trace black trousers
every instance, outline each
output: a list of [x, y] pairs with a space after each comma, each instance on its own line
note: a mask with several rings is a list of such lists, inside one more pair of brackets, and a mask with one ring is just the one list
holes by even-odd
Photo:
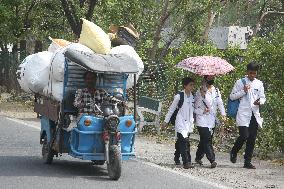
[[243, 126], [239, 126], [239, 136], [236, 141], [231, 151], [231, 153], [236, 155], [242, 147], [245, 142], [246, 142], [246, 146], [244, 158], [245, 159], [245, 163], [250, 163], [252, 158], [254, 148], [257, 135], [258, 128], [258, 124], [254, 115], [252, 115], [250, 122], [249, 127]]
[[183, 163], [183, 164], [188, 163], [192, 162], [191, 161], [190, 149], [189, 136], [186, 138], [184, 138], [182, 134], [177, 132], [177, 139], [175, 145], [175, 154], [174, 152], [175, 157], [174, 159], [177, 163], [179, 160], [180, 155], [181, 155]]
[[210, 162], [211, 163], [215, 161], [215, 155], [212, 142], [213, 137], [213, 133], [210, 132], [209, 128], [205, 127], [197, 127], [200, 137], [200, 142], [199, 140], [198, 148], [196, 154], [196, 160], [200, 160], [204, 157], [205, 153], [207, 158]]

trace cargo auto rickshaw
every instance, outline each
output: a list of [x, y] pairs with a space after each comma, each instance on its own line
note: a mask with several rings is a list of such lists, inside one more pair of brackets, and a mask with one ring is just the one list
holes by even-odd
[[[133, 64], [127, 65], [127, 61], [120, 63], [121, 60], [125, 59], [124, 55], [109, 55], [108, 57], [101, 55], [82, 54], [82, 52], [69, 50], [65, 51], [65, 64], [63, 88], [63, 100], [59, 102], [48, 97], [37, 94], [35, 97], [35, 110], [40, 116], [41, 122], [40, 143], [42, 146], [42, 156], [45, 163], [50, 164], [52, 163], [54, 156], [58, 156], [65, 153], [75, 158], [91, 161], [95, 164], [102, 165], [106, 163], [109, 177], [114, 180], [118, 180], [121, 175], [121, 161], [129, 159], [134, 156], [134, 144], [136, 129], [135, 115], [136, 109], [135, 103], [132, 115], [127, 115], [125, 103], [127, 99], [126, 92], [126, 82], [129, 74], [134, 74], [134, 102], [136, 102], [136, 75], [138, 68]], [[83, 75], [87, 70], [97, 73], [96, 88], [103, 89], [113, 96], [120, 100], [114, 103], [105, 103], [99, 107], [95, 104], [88, 104], [96, 107], [101, 114], [100, 115], [86, 114], [82, 114], [78, 119], [78, 110], [73, 104], [76, 90], [85, 87]], [[91, 60], [104, 60], [104, 62], [95, 63]], [[70, 128], [70, 126], [75, 120], [75, 125]], [[77, 118], [72, 121], [72, 117]]]

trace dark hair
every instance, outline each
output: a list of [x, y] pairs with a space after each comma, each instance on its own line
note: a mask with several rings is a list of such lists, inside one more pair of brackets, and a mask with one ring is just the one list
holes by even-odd
[[250, 62], [247, 66], [247, 71], [258, 71], [259, 69], [259, 65], [254, 61]]
[[89, 74], [93, 74], [96, 78], [97, 74], [95, 73], [90, 71], [86, 71], [83, 76], [84, 81], [85, 80], [87, 75]]
[[187, 85], [192, 82], [195, 82], [194, 79], [193, 79], [189, 77], [186, 77], [182, 79], [182, 83], [183, 87]]

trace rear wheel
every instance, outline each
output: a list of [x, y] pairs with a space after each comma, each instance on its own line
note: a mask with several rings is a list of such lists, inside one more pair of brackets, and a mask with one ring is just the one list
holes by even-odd
[[109, 162], [107, 164], [107, 168], [109, 177], [113, 180], [118, 180], [120, 178], [121, 174], [121, 153], [119, 147], [115, 145], [111, 145], [109, 149]]
[[49, 148], [50, 144], [47, 140], [47, 136], [45, 135], [43, 140], [42, 151], [42, 157], [44, 161], [44, 163], [49, 164], [51, 164], [53, 160], [53, 158], [55, 154], [54, 150], [53, 150]]

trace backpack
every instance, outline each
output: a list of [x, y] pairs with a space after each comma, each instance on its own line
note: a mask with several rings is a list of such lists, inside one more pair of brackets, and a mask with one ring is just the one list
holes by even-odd
[[180, 95], [180, 99], [178, 103], [178, 106], [172, 115], [170, 119], [170, 123], [173, 125], [175, 125], [176, 117], [178, 113], [184, 102], [184, 92], [179, 92], [178, 94]]
[[[240, 99], [235, 100], [231, 100], [229, 96], [227, 104], [227, 116], [232, 118], [236, 119], [237, 114], [240, 102]], [[246, 82], [244, 78], [242, 79], [241, 80], [244, 86], [246, 83]]]

